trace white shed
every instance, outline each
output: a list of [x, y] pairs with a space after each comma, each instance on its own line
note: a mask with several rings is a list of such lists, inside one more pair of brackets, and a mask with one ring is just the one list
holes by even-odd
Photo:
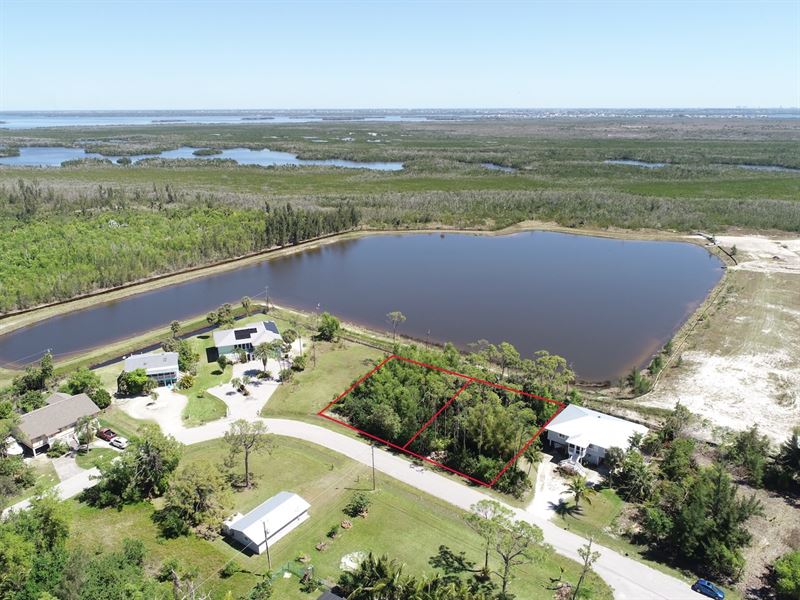
[[309, 503], [298, 495], [290, 492], [282, 491], [256, 507], [245, 515], [237, 514], [223, 523], [223, 532], [227, 535], [254, 552], [260, 554], [265, 551], [268, 542], [270, 547], [308, 518]]

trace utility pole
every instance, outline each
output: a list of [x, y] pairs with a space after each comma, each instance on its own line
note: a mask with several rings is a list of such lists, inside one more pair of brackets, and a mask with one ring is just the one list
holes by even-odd
[[268, 567], [271, 572], [272, 568], [269, 546], [268, 537], [268, 532], [265, 521], [262, 521], [262, 525], [264, 530], [265, 540], [266, 551], [268, 563]]
[[372, 490], [375, 491], [376, 489], [376, 484], [375, 463], [375, 454], [374, 449], [375, 451], [374, 441], [371, 445], [372, 467]]

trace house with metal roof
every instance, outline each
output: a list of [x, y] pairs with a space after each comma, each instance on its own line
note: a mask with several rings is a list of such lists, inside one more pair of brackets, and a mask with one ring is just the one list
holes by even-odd
[[177, 352], [163, 352], [159, 353], [135, 354], [126, 358], [124, 362], [124, 372], [130, 372], [139, 369], [143, 369], [150, 378], [156, 381], [159, 386], [166, 386], [175, 384], [179, 378], [179, 361]]
[[615, 446], [624, 450], [628, 448], [631, 436], [637, 433], [644, 435], [648, 432], [647, 427], [619, 418], [576, 405], [570, 403], [546, 426], [548, 443], [551, 447], [563, 450], [571, 461], [578, 463], [585, 461], [590, 464], [598, 465], [603, 462], [607, 450]]
[[298, 495], [290, 492], [282, 491], [256, 507], [245, 515], [237, 514], [224, 522], [223, 527], [223, 533], [254, 553], [260, 554], [266, 550], [268, 544], [271, 548], [276, 542], [309, 518], [309, 503]]
[[261, 344], [281, 340], [281, 335], [277, 326], [273, 321], [260, 321], [242, 327], [217, 331], [213, 333], [214, 344], [218, 351], [219, 356], [235, 355], [242, 351], [246, 353], [249, 361], [254, 358], [253, 353], [254, 349]]
[[55, 439], [65, 439], [74, 434], [74, 429], [78, 421], [84, 417], [94, 417], [101, 411], [85, 393], [72, 396], [61, 394], [50, 396], [45, 406], [22, 415], [15, 432], [15, 437], [20, 444], [34, 454], [47, 448]]

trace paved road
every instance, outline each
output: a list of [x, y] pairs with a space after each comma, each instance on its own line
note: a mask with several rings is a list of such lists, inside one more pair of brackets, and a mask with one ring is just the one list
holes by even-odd
[[[613, 588], [617, 600], [644, 600], [653, 599], [676, 600], [697, 600], [701, 598], [681, 581], [609, 549], [596, 546], [601, 555], [593, 569]], [[427, 468], [420, 467], [403, 458], [376, 447], [375, 452], [375, 468], [381, 472], [462, 509], [468, 510], [470, 506], [483, 499], [495, 499], [477, 489], [441, 475]], [[371, 465], [371, 452], [369, 444], [322, 427], [299, 421], [279, 419], [258, 419], [265, 423], [271, 433], [316, 443], [366, 465]], [[521, 509], [509, 506], [518, 518], [529, 522], [541, 528], [545, 539], [558, 553], [579, 561], [578, 548], [586, 543], [585, 539], [558, 527], [550, 521]], [[177, 438], [187, 445], [221, 437], [228, 427], [230, 418], [199, 427], [183, 430]]]
[[[617, 600], [700, 600], [699, 596], [684, 582], [606, 548], [593, 546], [601, 554], [593, 569], [613, 588]], [[187, 445], [220, 438], [235, 418], [247, 417], [251, 421], [262, 420], [273, 434], [295, 438], [318, 444], [366, 465], [371, 465], [371, 450], [369, 444], [322, 427], [299, 421], [280, 419], [261, 419], [243, 409], [226, 418], [195, 428], [185, 428], [175, 433], [177, 439]], [[375, 452], [375, 468], [381, 472], [464, 510], [481, 500], [494, 498], [459, 481], [445, 477], [427, 468], [420, 467], [403, 458], [376, 447]], [[515, 514], [516, 518], [529, 522], [541, 528], [546, 542], [559, 554], [579, 561], [578, 549], [586, 543], [585, 539], [558, 527], [550, 521], [520, 508], [508, 506]], [[95, 468], [58, 484], [59, 494], [64, 498], [72, 497], [93, 484], [92, 476], [98, 474]], [[16, 510], [27, 506], [27, 500], [12, 507]]]
[[[93, 468], [88, 470], [84, 470], [66, 479], [58, 484], [54, 487], [60, 498], [65, 499], [71, 498], [78, 495], [84, 490], [94, 485], [95, 478], [101, 474], [97, 468]], [[26, 510], [30, 504], [29, 498], [11, 506], [5, 509], [2, 513], [3, 519], [11, 510], [15, 511]]]

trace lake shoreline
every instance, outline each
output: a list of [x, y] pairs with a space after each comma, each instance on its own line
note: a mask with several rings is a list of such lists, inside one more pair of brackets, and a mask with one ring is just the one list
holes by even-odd
[[500, 230], [449, 228], [437, 224], [430, 228], [382, 229], [365, 227], [357, 230], [331, 234], [308, 240], [293, 246], [281, 246], [242, 255], [207, 264], [156, 275], [108, 288], [103, 288], [70, 298], [0, 314], [0, 336], [44, 319], [87, 308], [93, 304], [85, 302], [103, 296], [101, 302], [108, 302], [170, 286], [197, 278], [243, 267], [267, 258], [283, 256], [337, 242], [377, 235], [418, 234], [436, 233], [487, 236], [502, 236], [525, 232], [544, 231], [602, 238], [642, 241], [666, 241], [692, 243], [705, 248], [728, 265], [733, 264], [727, 255], [708, 245], [705, 239], [676, 232], [650, 231], [615, 229], [570, 228], [553, 223], [525, 221]]

